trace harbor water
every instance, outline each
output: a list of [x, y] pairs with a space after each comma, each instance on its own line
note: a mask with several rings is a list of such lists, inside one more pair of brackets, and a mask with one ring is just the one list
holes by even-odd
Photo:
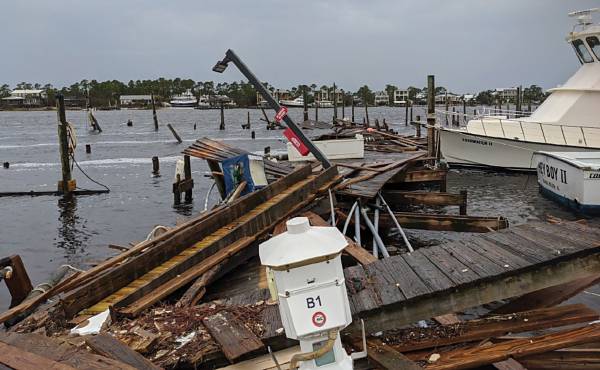
[[[67, 120], [75, 126], [78, 142], [75, 157], [78, 165], [73, 171], [78, 187], [84, 189], [103, 189], [97, 182], [111, 188], [108, 194], [80, 196], [68, 201], [56, 196], [40, 196], [0, 197], [0, 257], [20, 254], [34, 285], [45, 281], [54, 270], [65, 263], [82, 270], [118, 252], [108, 248], [109, 244], [128, 246], [130, 242], [143, 241], [155, 225], [171, 226], [204, 210], [205, 197], [212, 181], [204, 175], [208, 169], [204, 161], [192, 158], [192, 175], [195, 181], [193, 204], [174, 207], [171, 189], [177, 159], [182, 158], [182, 150], [198, 138], [210, 137], [247, 150], [262, 152], [267, 145], [273, 151], [286, 149], [281, 130], [267, 131], [261, 110], [229, 109], [225, 111], [226, 130], [218, 131], [220, 111], [216, 110], [160, 109], [158, 113], [161, 129], [154, 131], [151, 110], [94, 111], [103, 130], [100, 134], [90, 132], [86, 111], [67, 111]], [[55, 191], [61, 173], [58, 148], [56, 111], [32, 111], [28, 112], [0, 112], [0, 162], [9, 162], [9, 169], [0, 168], [0, 192], [21, 191]], [[496, 173], [487, 171], [451, 169], [448, 179], [448, 192], [468, 191], [468, 215], [505, 216], [514, 225], [534, 219], [544, 219], [547, 214], [566, 219], [581, 218], [539, 195], [535, 174]], [[414, 129], [404, 124], [405, 108], [375, 107], [368, 110], [370, 119], [386, 120], [392, 128], [402, 133], [412, 133]], [[411, 237], [421, 237], [434, 243], [461, 236], [453, 233], [415, 231], [410, 231]], [[7, 308], [10, 296], [3, 285], [0, 289], [0, 309]], [[152, 176], [152, 156], [160, 157], [160, 177]], [[167, 123], [172, 124], [184, 140], [184, 144], [178, 144], [167, 127]], [[319, 120], [330, 121], [334, 109], [319, 109]], [[298, 122], [302, 117], [302, 109], [290, 109], [290, 116]], [[252, 130], [243, 130], [241, 125], [246, 123], [248, 110], [251, 117]], [[355, 111], [356, 120], [361, 122], [365, 109], [357, 107]], [[85, 154], [85, 144], [91, 144], [91, 154]], [[413, 114], [425, 117], [424, 111], [417, 109]], [[208, 204], [213, 205], [217, 200], [214, 193]], [[128, 120], [134, 121], [132, 128], [125, 125]], [[251, 131], [255, 131], [257, 139], [251, 139]], [[447, 212], [458, 213], [455, 206]], [[348, 106], [345, 111], [348, 117], [351, 111]], [[314, 118], [314, 110], [310, 110], [310, 118]], [[315, 129], [310, 135], [321, 132]]]

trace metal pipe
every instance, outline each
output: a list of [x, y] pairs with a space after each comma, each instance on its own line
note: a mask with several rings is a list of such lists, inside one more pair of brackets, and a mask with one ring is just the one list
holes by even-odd
[[361, 206], [358, 200], [357, 203], [357, 208], [355, 211], [355, 221], [354, 219], [355, 225], [355, 240], [358, 244], [362, 246], [361, 240], [360, 221], [360, 212]]
[[407, 247], [410, 252], [414, 252], [414, 250], [407, 238], [395, 215], [381, 194], [382, 193], [378, 193], [378, 199], [381, 199], [381, 201], [386, 208], [396, 227], [400, 233]]
[[351, 208], [348, 214], [345, 222], [343, 227], [342, 234], [346, 234], [348, 226], [349, 226], [350, 220], [355, 209], [357, 205], [357, 202], [355, 202]]
[[331, 223], [334, 228], [336, 224], [335, 213], [333, 198], [333, 195], [331, 189], [328, 189], [329, 195], [330, 204], [331, 216]]
[[[378, 234], [379, 226], [379, 215], [380, 211], [379, 209], [380, 203], [380, 199], [376, 197], [376, 206], [374, 214], [374, 224], [375, 230]], [[379, 254], [378, 251], [377, 243], [374, 236], [373, 239], [373, 254], [377, 259]]]
[[377, 244], [383, 256], [386, 258], [390, 257], [390, 256], [382, 240], [376, 230], [374, 226], [369, 219], [365, 209], [359, 205], [360, 211], [362, 215], [365, 222], [372, 233]]

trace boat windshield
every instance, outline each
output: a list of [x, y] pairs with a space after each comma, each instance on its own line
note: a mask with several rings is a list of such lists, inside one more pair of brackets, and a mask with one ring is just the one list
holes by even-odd
[[578, 39], [577, 39], [572, 42], [572, 43], [580, 60], [581, 60], [586, 63], [590, 63], [593, 62], [593, 58], [586, 47], [582, 40]]
[[586, 38], [588, 45], [593, 52], [596, 57], [596, 59], [600, 61], [600, 40], [595, 36], [591, 36]]

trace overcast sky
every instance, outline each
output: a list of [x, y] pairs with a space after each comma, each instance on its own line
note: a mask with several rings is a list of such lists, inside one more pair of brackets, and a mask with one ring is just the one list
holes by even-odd
[[110, 79], [127, 80], [182, 77], [197, 80], [233, 81], [244, 78], [235, 68], [229, 68], [221, 77], [210, 70], [228, 48], [233, 48], [260, 79], [278, 87], [290, 87], [303, 83], [330, 84], [335, 81], [342, 89], [354, 90], [366, 83], [373, 89], [382, 89], [388, 83], [403, 87], [411, 85], [425, 86], [427, 74], [436, 74], [436, 84], [446, 86], [456, 92], [470, 92], [489, 88], [536, 84], [548, 89], [564, 82], [580, 65], [564, 38], [574, 23], [566, 13], [600, 5], [598, 0], [389, 0], [305, 0], [295, 1], [273, 0], [194, 1], [132, 0], [6, 0], [0, 6], [0, 23], [3, 35], [0, 50], [0, 83], [16, 84], [21, 81], [67, 85], [83, 79]]

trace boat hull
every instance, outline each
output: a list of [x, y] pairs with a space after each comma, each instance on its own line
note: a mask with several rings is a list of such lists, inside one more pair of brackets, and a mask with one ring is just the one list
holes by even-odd
[[[348, 139], [340, 139], [317, 141], [313, 141], [313, 143], [328, 159], [357, 159], [364, 158], [364, 139], [362, 135], [358, 135], [354, 138]], [[288, 159], [290, 162], [315, 160], [314, 156], [310, 153], [306, 156], [302, 156], [291, 143], [287, 142], [287, 147]]]
[[440, 149], [442, 155], [449, 165], [472, 167], [489, 167], [508, 170], [525, 171], [535, 171], [536, 166], [533, 162], [533, 154], [538, 151], [557, 152], [577, 152], [600, 151], [600, 148], [591, 148], [563, 145], [549, 144], [493, 137], [468, 133], [460, 130], [446, 129], [440, 129]]
[[561, 204], [578, 212], [591, 215], [596, 215], [600, 214], [600, 171], [588, 168], [581, 168], [567, 161], [542, 153], [535, 153], [533, 157], [537, 172], [538, 183], [540, 187], [540, 192], [547, 197]]

